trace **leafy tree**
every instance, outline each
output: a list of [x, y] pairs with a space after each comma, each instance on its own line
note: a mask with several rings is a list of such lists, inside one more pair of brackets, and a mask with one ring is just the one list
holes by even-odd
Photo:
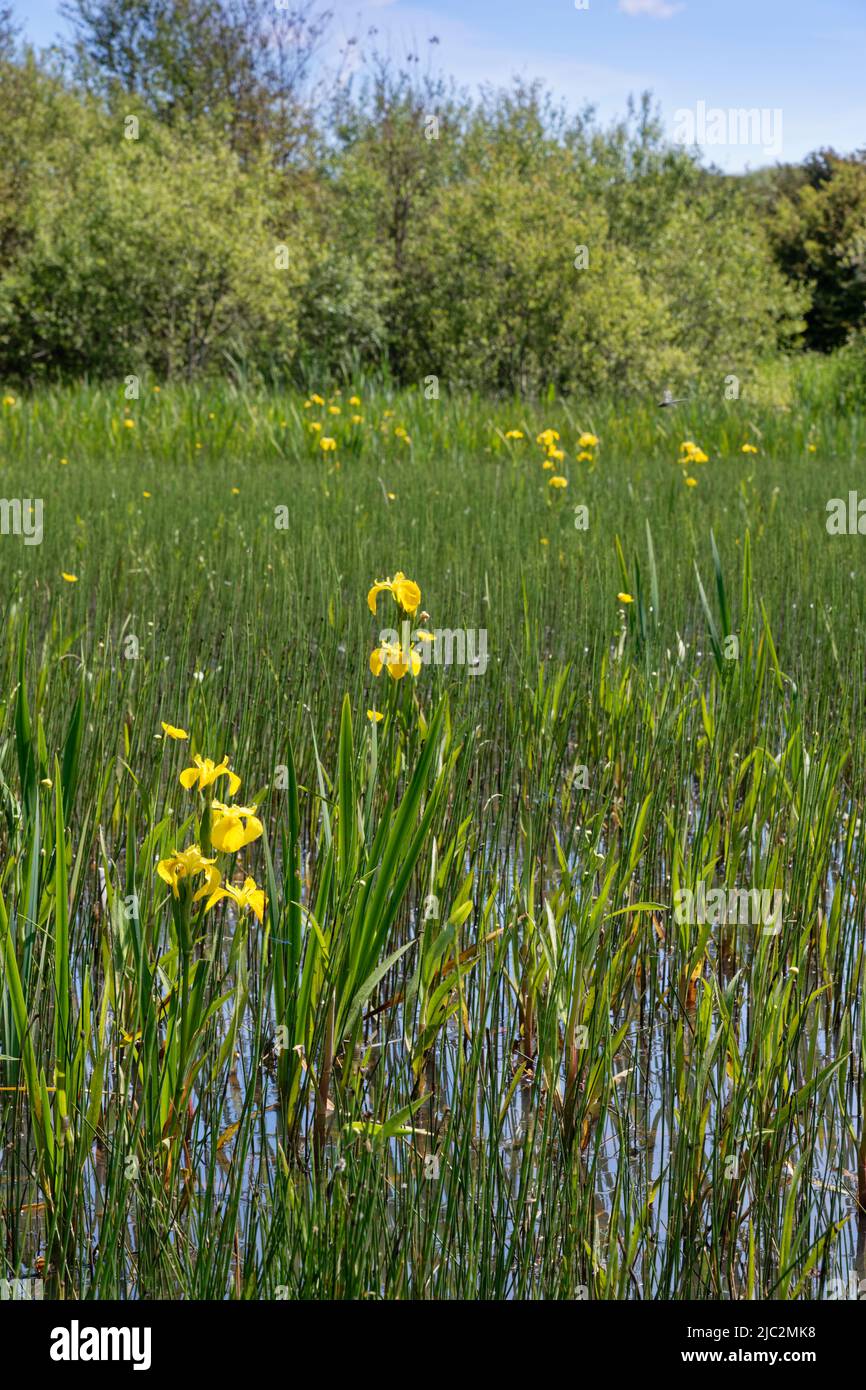
[[136, 98], [170, 124], [208, 118], [238, 152], [246, 156], [266, 145], [283, 160], [291, 159], [310, 136], [309, 111], [302, 94], [331, 15], [316, 9], [316, 0], [300, 0], [293, 6], [276, 7], [273, 0], [67, 0], [61, 12], [72, 22], [75, 34], [73, 50], [80, 79], [93, 91]]
[[778, 201], [770, 226], [779, 266], [788, 277], [812, 289], [812, 303], [807, 315], [807, 345], [825, 352], [841, 345], [858, 329], [866, 326], [866, 151], [845, 159], [830, 151], [822, 151], [806, 160], [799, 186]]

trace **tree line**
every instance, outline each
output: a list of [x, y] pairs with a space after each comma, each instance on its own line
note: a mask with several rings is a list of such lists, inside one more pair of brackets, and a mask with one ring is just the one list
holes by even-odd
[[69, 0], [70, 37], [39, 54], [21, 42], [8, 11], [0, 11], [0, 375], [19, 382], [149, 372], [163, 379], [218, 373], [271, 382], [347, 379], [374, 372], [402, 385], [435, 374], [455, 388], [493, 392], [634, 392], [742, 377], [769, 355], [806, 350], [862, 355], [866, 312], [866, 156], [820, 151], [803, 162], [729, 177], [668, 139], [649, 94], [630, 101], [621, 120], [602, 126], [591, 107], [568, 111], [538, 81], [467, 93], [435, 68], [435, 48], [395, 61], [377, 50], [375, 32], [350, 37], [338, 51], [329, 40], [331, 17], [308, 0], [293, 8], [271, 0]]

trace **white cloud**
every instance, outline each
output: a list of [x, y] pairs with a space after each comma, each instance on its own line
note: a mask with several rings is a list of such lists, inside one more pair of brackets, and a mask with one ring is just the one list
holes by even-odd
[[682, 4], [676, 3], [670, 3], [670, 0], [619, 0], [619, 8], [622, 12], [634, 16], [645, 16], [656, 19], [669, 19], [686, 7]]

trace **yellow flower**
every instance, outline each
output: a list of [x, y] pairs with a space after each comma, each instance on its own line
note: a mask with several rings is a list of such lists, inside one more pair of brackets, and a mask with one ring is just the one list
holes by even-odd
[[351, 423], [356, 425], [363, 422], [363, 416], [359, 414], [353, 414], [351, 417]]
[[135, 429], [135, 421], [129, 418], [125, 418], [123, 422], [124, 427], [128, 429]]
[[745, 454], [758, 454], [758, 448], [750, 443], [745, 443], [742, 447], [741, 451]]
[[629, 594], [621, 591], [617, 596], [617, 600], [625, 604], [630, 604], [634, 601], [632, 596]]
[[540, 544], [545, 546], [549, 545], [549, 538], [543, 536], [540, 540]]
[[380, 675], [383, 668], [387, 669], [389, 676], [395, 680], [400, 680], [411, 670], [413, 677], [417, 677], [423, 663], [417, 650], [410, 646], [408, 653], [397, 643], [382, 643], [370, 655], [370, 669], [375, 678]]
[[335, 439], [328, 437], [322, 437], [319, 442], [320, 448], [326, 452], [336, 450], [337, 444]]
[[334, 405], [330, 405], [328, 408], [328, 413], [332, 415], [341, 415], [341, 407]]
[[537, 437], [536, 442], [543, 445], [549, 449], [555, 442], [559, 440], [560, 436], [558, 432], [550, 428], [541, 432]]
[[315, 404], [320, 406], [324, 404], [324, 399], [320, 395], [312, 394], [310, 400]]
[[263, 833], [262, 822], [255, 816], [256, 806], [228, 806], [214, 799], [213, 806], [215, 814], [211, 831], [211, 838], [214, 848], [221, 852], [234, 853], [260, 837]]
[[187, 732], [180, 728], [172, 725], [163, 721], [162, 728], [166, 737], [181, 741], [186, 740], [190, 737]]
[[563, 450], [551, 447], [548, 451], [548, 459], [556, 462], [560, 462], [564, 460], [566, 455]]
[[227, 755], [218, 766], [209, 758], [202, 759], [200, 755], [196, 754], [193, 759], [193, 765], [181, 772], [179, 778], [182, 785], [188, 790], [197, 786], [200, 791], [215, 783], [220, 776], [228, 776], [230, 793], [233, 797], [241, 785], [241, 779], [229, 769]]
[[76, 575], [69, 573], [61, 572], [61, 576], [63, 580], [69, 583], [77, 583], [78, 579]]
[[384, 581], [376, 581], [368, 592], [367, 600], [371, 613], [376, 614], [377, 594], [384, 591], [391, 592], [399, 606], [408, 614], [414, 614], [420, 604], [421, 594], [419, 586], [413, 581], [407, 579], [403, 572], [397, 571], [393, 581], [389, 578]]
[[202, 857], [199, 846], [194, 845], [181, 852], [176, 852], [167, 859], [160, 861], [157, 866], [157, 873], [171, 888], [175, 898], [179, 898], [181, 882], [200, 873], [206, 874], [206, 882], [194, 895], [192, 901], [196, 902], [206, 895], [213, 893], [220, 881], [220, 872], [215, 866], [215, 859]]
[[688, 487], [697, 487], [697, 481], [694, 477], [688, 476], [685, 479], [685, 485]]
[[809, 443], [807, 446], [808, 452], [813, 453], [817, 451], [817, 445], [813, 443]]
[[3, 397], [3, 405], [7, 407], [11, 407], [15, 405], [16, 399], [13, 395], [9, 394]]
[[354, 395], [349, 398], [349, 404], [353, 406], [360, 406], [362, 402], [361, 403], [361, 398], [356, 395]]
[[381, 722], [384, 717], [383, 713], [374, 709], [367, 709], [367, 718], [372, 723], [376, 723]]
[[322, 428], [321, 422], [311, 422], [309, 426], [310, 430], [314, 432], [319, 432]]
[[568, 485], [568, 480], [564, 477], [560, 475], [555, 475], [549, 479], [549, 486], [559, 489], [565, 489]]
[[152, 494], [149, 491], [145, 490], [142, 495], [146, 499], [150, 499]]
[[523, 432], [518, 429], [512, 429], [505, 432], [505, 439], [513, 439], [517, 440], [522, 439], [525, 437]]
[[543, 462], [542, 466], [544, 470], [554, 470], [556, 466], [555, 462], [553, 458], [547, 457]]
[[59, 459], [60, 466], [61, 465], [68, 465], [68, 458], [64, 457], [63, 457]]
[[696, 464], [700, 464], [708, 462], [708, 455], [692, 441], [684, 441], [680, 447], [684, 457], [679, 461]]
[[232, 495], [236, 496], [240, 495], [240, 489], [236, 487], [232, 487], [231, 492]]
[[239, 889], [230, 884], [218, 888], [211, 894], [206, 905], [206, 910], [210, 910], [218, 901], [227, 897], [233, 900], [239, 909], [250, 908], [258, 920], [262, 924], [266, 902], [264, 891], [258, 888], [253, 878], [247, 877], [242, 888]]
[[599, 442], [598, 438], [594, 434], [585, 432], [581, 434], [578, 440], [578, 446], [582, 449], [587, 449], [595, 447]]
[[593, 453], [583, 450], [577, 454], [577, 461], [593, 461], [594, 457]]

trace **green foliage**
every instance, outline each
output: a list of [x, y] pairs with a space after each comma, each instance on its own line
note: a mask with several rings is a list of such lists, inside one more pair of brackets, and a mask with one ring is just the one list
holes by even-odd
[[794, 183], [777, 202], [770, 225], [779, 265], [788, 277], [810, 288], [813, 300], [807, 315], [807, 345], [823, 352], [844, 344], [852, 333], [866, 326], [866, 155], [841, 158], [831, 151], [811, 157]]
[[[225, 352], [237, 343], [256, 342], [261, 356], [290, 354], [295, 345], [300, 260], [296, 227], [278, 237], [267, 168], [256, 164], [241, 168], [236, 157], [207, 130], [191, 126], [180, 132], [146, 124], [143, 139], [125, 140], [122, 121], [68, 97], [55, 137], [37, 147], [38, 165], [30, 181], [20, 248], [0, 281], [0, 340], [7, 370], [21, 374], [50, 370], [73, 374], [115, 375], [148, 367], [163, 376], [190, 375], [222, 364]], [[286, 244], [286, 269], [276, 269], [276, 245]]]
[[[163, 379], [227, 371], [251, 380], [347, 378], [375, 369], [404, 384], [433, 374], [452, 390], [654, 393], [664, 385], [719, 384], [729, 370], [743, 377], [776, 348], [796, 341], [808, 295], [791, 287], [779, 273], [752, 201], [666, 144], [648, 98], [620, 124], [603, 132], [588, 113], [569, 117], [536, 84], [484, 95], [476, 104], [444, 82], [374, 61], [365, 80], [342, 88], [318, 131], [291, 159], [263, 125], [259, 141], [239, 143], [220, 102], [157, 102], [159, 61], [130, 34], [130, 54], [102, 85], [82, 70], [84, 86], [67, 84], [29, 57], [0, 62], [0, 103], [13, 112], [7, 135], [0, 210], [0, 371], [19, 380], [55, 375], [115, 378], [149, 369]], [[109, 3], [100, 10], [93, 61], [107, 42]], [[150, 0], [138, 16], [149, 34], [154, 22]]]

